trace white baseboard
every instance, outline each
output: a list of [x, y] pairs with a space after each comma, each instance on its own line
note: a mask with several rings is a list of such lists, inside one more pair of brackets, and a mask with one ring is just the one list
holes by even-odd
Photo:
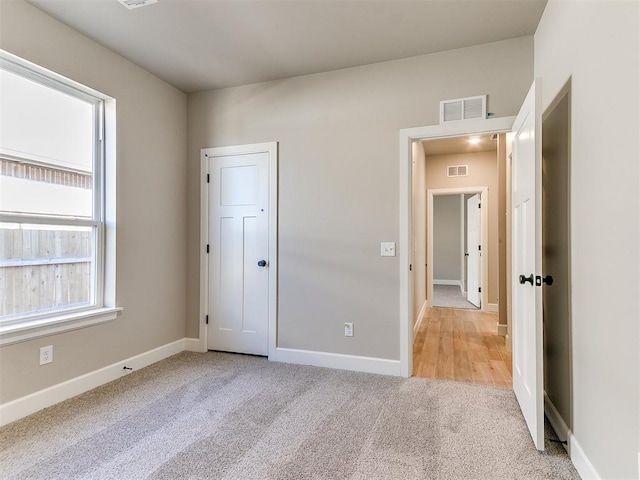
[[580, 446], [574, 435], [570, 432], [568, 444], [569, 455], [574, 465], [582, 480], [601, 480], [601, 477]]
[[545, 413], [552, 427], [561, 441], [568, 441], [570, 434], [570, 430], [561, 416], [553, 403], [550, 399], [545, 390], [544, 395], [544, 407]]
[[567, 441], [566, 449], [576, 469], [583, 480], [600, 480], [601, 477], [584, 452], [570, 429], [559, 413], [557, 409], [545, 392], [544, 396], [545, 414], [550, 423], [560, 440]]
[[398, 360], [393, 360], [369, 357], [302, 350], [283, 348], [277, 348], [275, 353], [268, 359], [274, 361], [338, 369], [397, 376], [401, 376], [401, 362]]
[[498, 304], [496, 303], [487, 303], [484, 309], [487, 312], [494, 313], [498, 313]]
[[184, 338], [184, 350], [186, 351], [202, 353], [206, 352], [208, 350], [204, 344], [204, 339], [190, 338]]
[[460, 280], [452, 280], [434, 279], [433, 281], [433, 285], [447, 285], [458, 286], [462, 288], [462, 285]]
[[427, 309], [427, 301], [425, 300], [421, 308], [417, 318], [414, 324], [413, 334], [415, 339], [415, 337], [420, 327]]
[[117, 379], [132, 371], [123, 369], [124, 365], [137, 370], [181, 352], [185, 350], [185, 339], [181, 339], [168, 344], [129, 358], [69, 380], [0, 405], [0, 427], [48, 407]]
[[508, 326], [506, 325], [501, 324], [497, 324], [497, 334], [500, 336], [505, 336], [506, 338], [508, 331]]

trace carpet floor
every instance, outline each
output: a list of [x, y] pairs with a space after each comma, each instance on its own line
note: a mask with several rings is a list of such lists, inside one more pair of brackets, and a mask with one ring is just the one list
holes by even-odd
[[512, 390], [417, 378], [408, 379], [270, 362], [263, 358], [210, 352], [205, 354], [184, 352], [84, 394], [44, 410], [0, 429], [0, 476], [4, 479], [193, 479], [291, 479], [580, 479], [561, 445], [547, 441], [546, 452], [538, 452], [533, 445]]
[[433, 285], [433, 306], [466, 309], [478, 309], [477, 307], [468, 301], [461, 291], [459, 286], [451, 285]]

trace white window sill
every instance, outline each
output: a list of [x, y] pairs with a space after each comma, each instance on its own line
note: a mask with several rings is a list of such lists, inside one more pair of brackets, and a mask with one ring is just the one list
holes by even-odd
[[107, 307], [60, 314], [31, 320], [27, 319], [23, 322], [4, 325], [0, 325], [0, 346], [13, 344], [37, 338], [87, 327], [111, 321], [115, 319], [122, 310], [121, 307]]

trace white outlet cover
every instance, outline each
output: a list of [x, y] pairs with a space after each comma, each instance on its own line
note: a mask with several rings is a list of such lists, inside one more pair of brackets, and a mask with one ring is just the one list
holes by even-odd
[[52, 363], [53, 359], [53, 346], [51, 345], [49, 346], [41, 347], [40, 350], [40, 365], [44, 365], [50, 363]]
[[353, 323], [345, 323], [344, 326], [345, 336], [348, 337], [353, 337]]
[[395, 257], [396, 255], [396, 246], [395, 242], [381, 242], [381, 251], [380, 255], [383, 256]]

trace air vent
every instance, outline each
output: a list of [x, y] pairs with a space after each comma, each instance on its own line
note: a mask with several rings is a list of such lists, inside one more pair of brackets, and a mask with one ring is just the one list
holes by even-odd
[[158, 3], [158, 0], [116, 0], [123, 5], [128, 9], [133, 9], [153, 4]]
[[479, 119], [486, 119], [486, 95], [479, 96], [440, 101], [440, 124], [457, 121]]
[[450, 177], [454, 177], [467, 176], [468, 174], [468, 165], [457, 165], [455, 166], [448, 166], [447, 169], [447, 176]]

